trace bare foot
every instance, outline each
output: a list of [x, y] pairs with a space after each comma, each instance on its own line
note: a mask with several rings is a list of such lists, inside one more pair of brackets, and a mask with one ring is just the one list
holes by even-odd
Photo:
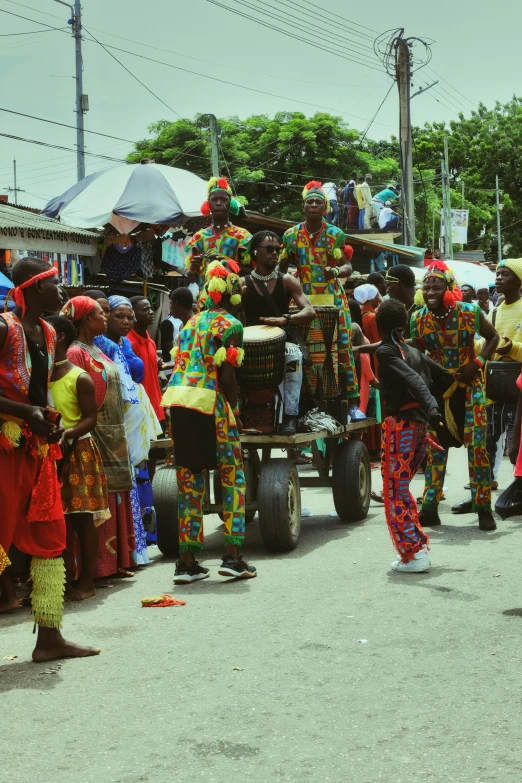
[[122, 569], [118, 569], [118, 571], [111, 577], [112, 579], [121, 578], [133, 578], [135, 574], [133, 572], [126, 570]]
[[13, 598], [10, 598], [0, 601], [0, 614], [9, 613], [17, 610], [22, 607], [21, 601], [17, 597]]
[[96, 590], [94, 586], [90, 588], [83, 588], [78, 585], [73, 587], [66, 593], [65, 598], [65, 602], [72, 602], [85, 600], [95, 595], [96, 594]]
[[100, 649], [91, 647], [85, 647], [66, 641], [61, 634], [59, 630], [39, 627], [37, 644], [32, 655], [33, 662], [46, 662], [62, 658], [77, 658], [93, 656], [101, 653]]

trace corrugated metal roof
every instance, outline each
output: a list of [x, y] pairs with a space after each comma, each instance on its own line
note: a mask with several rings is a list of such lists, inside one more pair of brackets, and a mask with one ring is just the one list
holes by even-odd
[[5, 228], [17, 228], [42, 230], [51, 231], [59, 231], [66, 235], [79, 235], [87, 237], [95, 238], [99, 236], [99, 232], [67, 226], [54, 219], [49, 218], [12, 206], [0, 203], [0, 227]]

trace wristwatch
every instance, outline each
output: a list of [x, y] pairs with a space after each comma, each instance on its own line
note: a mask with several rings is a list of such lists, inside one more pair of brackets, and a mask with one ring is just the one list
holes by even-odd
[[284, 316], [282, 316], [286, 319], [286, 323], [285, 326], [290, 325], [291, 323], [291, 314], [284, 314]]

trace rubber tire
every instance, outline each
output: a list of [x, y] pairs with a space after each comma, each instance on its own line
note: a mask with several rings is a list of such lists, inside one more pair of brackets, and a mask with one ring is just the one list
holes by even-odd
[[[252, 486], [254, 486], [254, 493], [257, 488], [257, 480], [256, 469], [252, 460], [244, 461], [245, 477], [247, 487], [246, 496], [247, 503], [250, 498]], [[216, 505], [222, 506], [222, 488], [218, 470], [214, 470], [213, 475], [213, 484], [214, 498]], [[254, 519], [256, 511], [245, 511], [245, 524], [250, 524]], [[223, 522], [223, 512], [220, 507], [220, 510], [216, 512]]]
[[[369, 453], [365, 444], [361, 440], [351, 439], [340, 444], [337, 449], [334, 460], [332, 472], [332, 487], [334, 504], [337, 514], [342, 520], [355, 522], [364, 519], [367, 515], [370, 504], [371, 486], [371, 469]], [[364, 479], [361, 487], [361, 478], [363, 474]]]
[[157, 524], [157, 545], [162, 554], [167, 557], [176, 558], [179, 554], [179, 532], [178, 509], [178, 488], [175, 467], [163, 466], [156, 470], [152, 484], [153, 493]]
[[[298, 472], [294, 462], [288, 459], [279, 459], [271, 458], [262, 464], [260, 474], [258, 488], [258, 500], [259, 526], [262, 539], [267, 549], [273, 552], [285, 552], [293, 550], [297, 545], [300, 533], [301, 521], [301, 492]], [[290, 484], [293, 484], [294, 520], [294, 529], [290, 528], [289, 495]]]

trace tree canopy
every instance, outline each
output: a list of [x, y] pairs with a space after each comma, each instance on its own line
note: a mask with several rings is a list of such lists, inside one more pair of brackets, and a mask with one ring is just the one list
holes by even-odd
[[[236, 193], [245, 198], [250, 208], [272, 216], [295, 220], [302, 216], [301, 190], [309, 179], [333, 180], [338, 183], [349, 178], [353, 170], [363, 175], [371, 171], [375, 186], [400, 180], [399, 148], [396, 138], [380, 141], [368, 139], [340, 118], [321, 112], [309, 118], [298, 112], [280, 112], [273, 117], [257, 115], [242, 119], [236, 116], [218, 119], [219, 130], [220, 173], [228, 177]], [[519, 153], [522, 146], [522, 99], [514, 97], [509, 103], [489, 109], [482, 105], [468, 119], [462, 114], [448, 125], [437, 122], [413, 129], [417, 241], [424, 246], [431, 246], [433, 221], [435, 215], [435, 237], [438, 236], [442, 198], [440, 179], [440, 165], [444, 135], [448, 135], [453, 207], [462, 207], [462, 183], [464, 187], [465, 208], [470, 209], [469, 249], [483, 249], [489, 256], [496, 257], [495, 174], [499, 175], [501, 193], [504, 254], [522, 255], [522, 240], [520, 236], [522, 197], [522, 165]], [[207, 115], [197, 115], [194, 120], [160, 121], [149, 126], [150, 138], [140, 141], [128, 158], [129, 162], [138, 162], [144, 158], [186, 169], [206, 179], [211, 175], [211, 147]]]

